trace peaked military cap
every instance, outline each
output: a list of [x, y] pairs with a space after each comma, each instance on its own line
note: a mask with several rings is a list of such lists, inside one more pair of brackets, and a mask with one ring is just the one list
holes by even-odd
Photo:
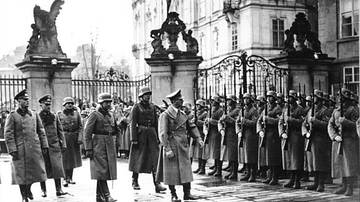
[[98, 103], [107, 102], [111, 102], [113, 101], [110, 93], [105, 92], [100, 94], [99, 93], [98, 99]]
[[38, 99], [38, 102], [41, 103], [47, 104], [51, 104], [52, 99], [51, 95], [47, 94], [45, 95], [44, 95]]
[[178, 90], [166, 96], [168, 99], [172, 100], [183, 99], [182, 94], [181, 96], [181, 91], [179, 88]]
[[14, 100], [25, 99], [29, 99], [29, 98], [28, 94], [27, 89], [25, 89], [21, 91], [16, 95], [15, 94]]

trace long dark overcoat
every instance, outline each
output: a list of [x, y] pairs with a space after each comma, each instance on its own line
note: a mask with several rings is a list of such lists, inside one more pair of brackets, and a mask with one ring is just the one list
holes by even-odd
[[[261, 166], [266, 166], [266, 152], [265, 147], [259, 147], [260, 142], [260, 138], [258, 138], [258, 164], [259, 168]], [[261, 116], [263, 109], [264, 111], [264, 106], [260, 108], [257, 108], [258, 116], [257, 120], [256, 119], [256, 123], [259, 118], [260, 118], [260, 114]], [[255, 127], [257, 127], [256, 125]], [[256, 128], [255, 130], [257, 130]]]
[[[255, 164], [258, 162], [258, 136], [256, 132], [256, 123], [259, 115], [257, 109], [251, 104], [249, 105], [244, 107], [244, 116], [240, 113], [237, 119], [236, 125], [237, 129], [237, 132], [241, 130], [242, 134], [242, 138], [244, 155], [244, 163], [248, 163]], [[241, 117], [244, 117], [242, 125], [239, 121]], [[240, 144], [241, 139], [238, 140], [239, 144]]]
[[228, 114], [226, 115], [224, 119], [225, 125], [225, 139], [227, 150], [227, 160], [230, 161], [238, 161], [238, 137], [235, 131], [235, 123], [237, 118], [239, 114], [239, 107], [238, 109], [235, 105], [233, 108], [229, 108], [228, 110]]
[[[330, 159], [328, 158], [331, 152], [331, 147], [326, 143], [330, 140], [327, 131], [327, 126], [331, 115], [325, 106], [321, 105], [317, 105], [315, 108], [315, 120], [312, 124], [312, 129], [310, 139], [310, 151], [306, 151], [307, 166], [305, 166], [305, 170], [310, 172], [315, 171], [329, 171], [331, 167]], [[304, 135], [310, 131], [311, 108], [308, 112], [306, 117], [302, 125], [302, 134]]]
[[12, 111], [7, 117], [5, 124], [5, 140], [9, 153], [18, 151], [18, 159], [13, 158], [11, 162], [12, 178], [12, 184], [17, 184], [22, 185], [45, 181], [47, 179], [44, 160], [42, 152], [42, 149], [49, 147], [44, 128], [41, 122], [39, 115], [34, 111], [28, 110], [24, 114], [19, 107], [16, 111]]
[[[267, 113], [268, 119], [266, 120], [265, 139], [265, 147], [266, 165], [269, 166], [282, 166], [281, 144], [281, 143], [278, 131], [278, 125], [279, 117], [281, 116], [282, 110], [279, 106], [275, 105], [268, 105], [268, 109]], [[264, 121], [263, 117], [265, 112], [263, 111], [259, 118], [257, 122], [257, 133], [264, 129]]]
[[[330, 139], [333, 140], [332, 153], [332, 177], [336, 178], [343, 177], [347, 177], [354, 176], [359, 174], [359, 138], [357, 134], [356, 126], [356, 122], [359, 117], [359, 112], [357, 107], [351, 106], [344, 106], [344, 114], [345, 120], [341, 123], [339, 122], [340, 112], [340, 108], [335, 109], [332, 115], [328, 124], [328, 131]], [[341, 132], [343, 153], [342, 155], [338, 155], [338, 147], [340, 146], [338, 142], [333, 139], [339, 134], [339, 128], [341, 128]]]
[[[301, 129], [304, 118], [306, 115], [304, 109], [300, 106], [296, 104], [296, 106], [290, 105], [290, 115], [291, 119], [289, 119], [288, 114], [288, 107], [285, 107], [281, 116], [279, 120], [279, 132], [280, 138], [283, 133], [287, 133], [288, 139], [287, 137], [286, 143], [283, 142], [282, 144], [287, 144], [287, 150], [282, 150], [282, 161], [284, 170], [304, 170], [304, 140]], [[285, 141], [284, 139], [281, 141]]]
[[[179, 185], [193, 181], [193, 178], [189, 153], [188, 135], [196, 140], [200, 138], [200, 134], [195, 124], [192, 124], [187, 118], [186, 114], [181, 111], [178, 114], [173, 107], [169, 107], [166, 111], [161, 114], [159, 120], [159, 135], [161, 144], [163, 148], [160, 153], [159, 161], [156, 178], [158, 182], [163, 182], [168, 185]], [[170, 151], [168, 150], [172, 150], [175, 156], [171, 158], [167, 158], [165, 155], [165, 151]]]
[[[209, 123], [208, 140], [208, 144], [205, 146], [210, 148], [208, 149], [209, 153], [209, 159], [220, 159], [221, 149], [221, 137], [220, 133], [218, 129], [218, 121], [222, 115], [223, 113], [223, 109], [221, 108], [217, 108], [213, 107], [212, 109], [211, 120]], [[208, 114], [209, 116], [211, 115], [209, 114]]]
[[66, 148], [66, 141], [64, 135], [63, 129], [60, 121], [58, 117], [55, 113], [46, 111], [40, 111], [39, 115], [42, 121], [46, 134], [49, 146], [48, 154], [44, 155], [47, 177], [47, 178], [51, 178], [58, 179], [65, 176], [64, 173], [63, 163], [62, 156], [62, 148]]
[[130, 136], [132, 141], [137, 140], [138, 144], [137, 145], [131, 144], [129, 160], [129, 171], [140, 173], [150, 173], [157, 170], [156, 168], [159, 156], [159, 140], [157, 131], [158, 123], [158, 118], [154, 104], [146, 104], [141, 102], [135, 104], [132, 109], [131, 113], [130, 124]]
[[[205, 151], [204, 148], [205, 147], [201, 148], [199, 142], [193, 139], [191, 139], [190, 157], [197, 158], [206, 159], [209, 157], [205, 155]], [[204, 134], [203, 129], [205, 120], [207, 116], [207, 112], [206, 111], [202, 109], [197, 111], [197, 120], [196, 125], [199, 131], [201, 137], [204, 141]]]
[[91, 179], [100, 180], [113, 180], [117, 179], [117, 168], [115, 140], [118, 131], [114, 116], [111, 112], [107, 112], [99, 106], [94, 112], [90, 113], [84, 128], [85, 150], [93, 150], [93, 157], [90, 161]]
[[79, 112], [75, 109], [73, 111], [69, 112], [68, 111], [64, 109], [63, 111], [59, 111], [57, 114], [61, 122], [64, 131], [67, 148], [65, 152], [63, 154], [63, 159], [64, 169], [71, 169], [76, 168], [82, 166], [82, 162], [81, 155], [80, 146], [77, 141], [83, 141], [83, 126]]

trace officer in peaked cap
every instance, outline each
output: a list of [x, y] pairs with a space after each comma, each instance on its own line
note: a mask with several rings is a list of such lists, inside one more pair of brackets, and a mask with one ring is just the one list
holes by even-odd
[[[5, 121], [4, 132], [5, 142], [9, 153], [12, 157], [11, 161], [12, 179], [12, 184], [17, 184], [20, 186], [20, 190], [22, 197], [22, 201], [28, 201], [28, 199], [34, 199], [33, 195], [30, 188], [33, 183], [38, 182], [42, 182], [47, 179], [45, 165], [43, 156], [48, 152], [48, 143], [45, 131], [43, 125], [37, 112], [28, 109], [29, 105], [29, 98], [26, 89], [18, 93], [14, 98], [18, 103], [18, 108], [10, 113]], [[22, 141], [22, 145], [18, 143]]]
[[45, 95], [44, 95], [38, 99], [38, 102], [41, 103], [48, 105], [51, 105], [52, 99], [51, 95], [47, 94]]
[[189, 155], [188, 136], [192, 137], [195, 140], [203, 147], [203, 143], [196, 125], [189, 121], [185, 113], [180, 110], [180, 108], [183, 104], [183, 98], [180, 89], [166, 96], [171, 102], [171, 106], [159, 116], [159, 125], [158, 129], [159, 133], [159, 137], [163, 150], [159, 160], [160, 163], [158, 167], [157, 180], [169, 185], [169, 188], [171, 192], [171, 201], [180, 201], [176, 193], [175, 185], [183, 185], [184, 196], [183, 196], [184, 200], [194, 200], [196, 199], [190, 192], [191, 187], [189, 182], [193, 181], [193, 176], [191, 168], [191, 164]]
[[139, 102], [135, 103], [131, 111], [130, 122], [128, 130], [130, 131], [131, 147], [130, 145], [129, 169], [132, 173], [132, 188], [135, 190], [140, 190], [140, 186], [138, 182], [139, 174], [142, 173], [151, 173], [153, 178], [153, 182], [155, 187], [155, 192], [159, 193], [166, 190], [166, 187], [163, 187], [161, 183], [156, 180], [156, 172], [159, 155], [160, 150], [158, 144], [158, 136], [157, 132], [158, 126], [158, 116], [156, 112], [156, 108], [154, 104], [150, 102], [151, 97], [152, 93], [150, 88], [145, 86], [140, 89], [138, 94]]

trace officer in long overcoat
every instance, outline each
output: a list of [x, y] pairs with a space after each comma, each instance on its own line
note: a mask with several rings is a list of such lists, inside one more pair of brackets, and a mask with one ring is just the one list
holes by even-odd
[[[196, 141], [192, 139], [195, 145], [193, 147], [193, 156], [194, 158], [198, 158], [198, 167], [193, 173], [201, 174], [205, 174], [205, 171], [206, 161], [208, 158], [208, 150], [206, 153], [205, 146], [201, 148], [201, 145]], [[200, 99], [196, 101], [196, 106], [195, 104], [197, 116], [196, 125], [200, 133], [200, 135], [203, 141], [205, 136], [204, 131], [204, 126], [205, 120], [207, 116], [207, 112], [205, 109], [205, 101]]]
[[157, 116], [155, 105], [150, 102], [150, 100], [152, 93], [149, 87], [142, 87], [139, 92], [138, 96], [140, 101], [134, 105], [131, 111], [130, 122], [130, 134], [131, 142], [129, 162], [129, 171], [133, 171], [132, 178], [132, 185], [133, 189], [138, 190], [140, 189], [138, 182], [139, 173], [152, 173], [156, 193], [167, 190], [160, 183], [156, 181], [156, 174], [157, 164], [159, 156], [159, 140], [157, 131], [158, 125], [158, 114]]
[[18, 104], [18, 108], [10, 113], [7, 117], [5, 124], [5, 142], [10, 155], [12, 156], [11, 164], [12, 178], [12, 184], [19, 184], [23, 202], [28, 202], [28, 198], [32, 200], [33, 196], [30, 189], [31, 184], [35, 182], [41, 182], [47, 180], [43, 154], [47, 154], [49, 147], [45, 131], [40, 118], [37, 112], [28, 109], [29, 105], [29, 97], [26, 89], [18, 93], [14, 98]]
[[302, 176], [304, 165], [304, 140], [301, 129], [304, 118], [306, 116], [305, 112], [303, 108], [297, 104], [296, 100], [298, 99], [296, 91], [290, 89], [288, 97], [288, 103], [284, 109], [282, 114], [279, 120], [279, 134], [282, 139], [282, 157], [283, 169], [289, 171], [291, 175], [290, 181], [282, 186], [289, 188], [300, 189], [300, 180]]
[[[47, 177], [48, 179], [53, 178], [55, 182], [56, 194], [58, 196], [65, 195], [68, 193], [63, 192], [61, 186], [61, 178], [65, 176], [64, 171], [62, 158], [62, 154], [66, 149], [66, 143], [64, 134], [62, 126], [60, 121], [58, 117], [55, 113], [51, 112], [50, 109], [52, 99], [51, 95], [47, 94], [40, 97], [38, 101], [42, 110], [38, 112], [45, 130], [49, 146], [49, 151], [44, 157], [46, 169]], [[46, 185], [45, 181], [40, 183], [42, 192], [41, 191], [41, 196], [46, 197], [47, 195]]]
[[327, 125], [331, 115], [327, 109], [323, 104], [323, 92], [319, 90], [314, 90], [314, 113], [312, 117], [312, 108], [308, 111], [307, 115], [302, 125], [302, 135], [303, 135], [310, 140], [308, 152], [306, 150], [307, 167], [307, 171], [314, 173], [314, 184], [305, 188], [311, 190], [316, 190], [320, 192], [324, 191], [324, 187], [326, 176], [329, 171], [331, 166], [329, 156], [331, 152], [331, 147], [327, 144], [326, 144], [329, 140], [329, 135], [324, 131], [327, 131]]
[[[335, 109], [332, 115], [328, 124], [328, 131], [330, 139], [333, 140], [332, 149], [332, 175], [335, 179], [341, 177], [343, 181], [343, 186], [334, 193], [341, 194], [345, 193], [346, 196], [351, 196], [353, 193], [354, 180], [359, 173], [359, 138], [357, 134], [356, 127], [356, 122], [359, 117], [359, 112], [358, 108], [353, 106], [351, 98], [352, 91], [343, 88], [341, 91], [341, 100], [343, 107]], [[342, 108], [343, 112], [343, 117], [341, 117], [341, 108]]]
[[198, 141], [201, 146], [204, 144], [197, 129], [195, 124], [191, 123], [184, 112], [179, 109], [183, 104], [183, 99], [180, 89], [167, 96], [170, 100], [172, 104], [167, 110], [160, 115], [159, 120], [159, 136], [162, 147], [160, 154], [157, 176], [158, 181], [163, 182], [168, 185], [172, 196], [172, 201], [180, 201], [177, 196], [175, 188], [175, 185], [183, 185], [184, 196], [184, 200], [195, 200], [196, 198], [190, 194], [190, 182], [193, 181], [193, 178], [189, 153], [188, 135]]
[[117, 200], [112, 198], [107, 184], [107, 180], [117, 180], [116, 151], [115, 140], [116, 136], [119, 131], [116, 124], [115, 118], [110, 110], [111, 106], [112, 98], [110, 93], [101, 93], [98, 97], [98, 105], [95, 111], [90, 113], [85, 125], [84, 134], [86, 157], [90, 157], [90, 163], [91, 179], [97, 180], [96, 195], [96, 200], [99, 201], [112, 202]]
[[226, 128], [223, 128], [225, 135], [225, 139], [227, 151], [227, 159], [229, 162], [230, 167], [230, 171], [228, 175], [225, 176], [225, 179], [230, 179], [237, 180], [238, 160], [238, 137], [235, 131], [235, 123], [237, 118], [239, 114], [239, 109], [237, 106], [237, 99], [235, 95], [229, 95], [226, 99], [227, 105], [228, 107], [226, 116], [224, 113], [223, 115], [219, 120], [219, 122], [223, 122], [225, 127]]
[[213, 159], [215, 161], [214, 170], [208, 173], [208, 175], [213, 176], [221, 176], [222, 172], [222, 161], [220, 160], [221, 148], [221, 137], [220, 133], [218, 129], [218, 121], [223, 114], [223, 110], [220, 106], [221, 100], [219, 96], [215, 95], [216, 96], [212, 96], [211, 103], [211, 116], [210, 118], [210, 113], [208, 113], [208, 117], [205, 119], [205, 123], [208, 127], [208, 136], [206, 141], [208, 141], [207, 147], [209, 147], [209, 159]]
[[278, 178], [280, 174], [281, 170], [282, 163], [281, 150], [281, 144], [279, 135], [278, 130], [278, 122], [282, 112], [281, 108], [276, 104], [276, 93], [273, 91], [268, 91], [266, 96], [267, 96], [267, 114], [265, 117], [265, 109], [261, 114], [257, 122], [257, 131], [260, 137], [263, 137], [265, 142], [266, 158], [266, 165], [270, 167], [271, 175], [270, 177], [262, 182], [269, 183], [270, 185], [274, 185], [278, 184]]
[[245, 93], [243, 96], [245, 106], [240, 112], [238, 117], [236, 121], [236, 132], [239, 138], [238, 143], [239, 141], [239, 147], [243, 147], [244, 155], [244, 162], [246, 166], [247, 171], [246, 175], [242, 178], [240, 180], [252, 182], [255, 182], [255, 177], [257, 169], [258, 153], [258, 136], [256, 133], [256, 126], [257, 120], [259, 115], [257, 109], [252, 105], [253, 101], [250, 93]]
[[72, 97], [67, 97], [63, 99], [63, 104], [64, 108], [62, 111], [56, 112], [60, 120], [64, 130], [66, 143], [67, 147], [66, 151], [63, 154], [63, 162], [65, 174], [63, 185], [66, 187], [70, 184], [76, 184], [73, 180], [73, 172], [74, 168], [81, 167], [82, 165], [81, 153], [80, 148], [80, 144], [82, 144], [83, 138], [83, 125], [81, 120], [81, 116], [79, 112], [74, 106], [74, 101]]

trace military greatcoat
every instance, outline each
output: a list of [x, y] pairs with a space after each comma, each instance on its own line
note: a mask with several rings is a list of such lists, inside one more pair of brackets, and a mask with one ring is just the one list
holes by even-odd
[[92, 150], [93, 152], [93, 156], [90, 160], [91, 179], [100, 180], [113, 180], [117, 179], [116, 158], [116, 154], [115, 139], [118, 132], [117, 126], [114, 117], [112, 113], [104, 110], [101, 106], [98, 106], [96, 110], [90, 114], [85, 125], [84, 131], [85, 147], [85, 151]]
[[[258, 159], [258, 136], [256, 133], [256, 123], [259, 115], [257, 109], [251, 104], [249, 105], [244, 107], [244, 116], [240, 113], [239, 115], [236, 123], [237, 131], [242, 133], [242, 140], [240, 139], [237, 141], [242, 141], [243, 143], [244, 159], [244, 163], [255, 164], [257, 163]], [[242, 125], [239, 121], [241, 117], [244, 117]]]
[[233, 107], [228, 109], [228, 113], [223, 120], [225, 124], [225, 139], [224, 141], [226, 145], [227, 151], [227, 160], [230, 161], [238, 161], [238, 137], [235, 131], [235, 123], [237, 118], [239, 114], [239, 109], [235, 106]]
[[44, 128], [42, 124], [39, 116], [35, 111], [27, 110], [24, 112], [19, 107], [16, 111], [12, 111], [7, 117], [5, 124], [5, 140], [9, 153], [14, 152], [18, 152], [18, 158], [11, 161], [12, 179], [12, 184], [17, 184], [22, 185], [45, 181], [47, 179], [44, 160], [42, 152], [42, 149], [49, 147]]
[[220, 159], [221, 149], [221, 136], [218, 129], [218, 121], [223, 114], [223, 109], [221, 108], [216, 108], [214, 107], [210, 110], [212, 110], [211, 119], [210, 123], [209, 121], [209, 125], [208, 138], [207, 136], [208, 141], [208, 145], [205, 146], [209, 147], [209, 159]]
[[156, 168], [159, 156], [159, 140], [157, 131], [158, 123], [158, 118], [155, 107], [152, 103], [148, 104], [141, 102], [135, 104], [132, 109], [131, 113], [130, 126], [130, 136], [132, 141], [136, 140], [138, 143], [137, 145], [131, 144], [129, 160], [129, 171], [137, 173], [150, 173], [157, 170]]
[[[331, 148], [327, 142], [329, 141], [329, 137], [327, 133], [327, 126], [331, 115], [325, 106], [321, 105], [317, 105], [315, 108], [315, 115], [314, 113], [315, 120], [312, 124], [312, 127], [310, 139], [310, 151], [306, 151], [307, 167], [305, 167], [305, 170], [310, 172], [313, 171], [329, 171], [331, 167], [330, 159], [328, 157], [331, 152]], [[310, 131], [311, 108], [308, 112], [306, 117], [302, 125], [302, 134], [304, 135]]]
[[47, 176], [47, 178], [51, 178], [58, 179], [64, 176], [64, 172], [62, 156], [62, 148], [66, 148], [66, 143], [62, 126], [60, 121], [57, 115], [52, 112], [46, 111], [40, 111], [39, 115], [43, 123], [49, 145], [49, 149], [48, 153], [44, 156]]
[[[205, 155], [205, 151], [204, 148], [201, 148], [199, 143], [193, 139], [191, 139], [191, 143], [190, 154], [191, 157], [196, 158], [206, 159], [209, 157]], [[197, 113], [197, 120], [196, 125], [199, 131], [201, 138], [204, 139], [204, 134], [203, 129], [205, 120], [207, 116], [207, 112], [203, 109], [201, 110], [199, 110], [195, 113]], [[207, 153], [208, 155], [208, 152]]]
[[[341, 123], [339, 122], [340, 112], [340, 108], [335, 109], [332, 115], [328, 124], [328, 131], [330, 139], [333, 141], [332, 148], [332, 177], [336, 178], [343, 177], [349, 177], [354, 176], [359, 174], [359, 138], [357, 134], [356, 127], [356, 122], [359, 117], [359, 112], [357, 107], [351, 106], [344, 106], [344, 114], [345, 120]], [[340, 146], [339, 142], [333, 140], [334, 138], [339, 134], [342, 138], [342, 142], [343, 154], [341, 155], [338, 154], [338, 147]], [[339, 132], [339, 128], [341, 128], [341, 135]]]
[[[173, 107], [169, 107], [166, 111], [161, 114], [159, 120], [159, 136], [162, 147], [160, 154], [159, 161], [157, 169], [157, 181], [162, 182], [168, 185], [179, 185], [193, 181], [193, 178], [189, 153], [188, 135], [196, 140], [200, 138], [200, 134], [195, 124], [191, 123], [187, 118], [186, 114], [180, 110], [178, 114]], [[175, 156], [171, 158], [167, 158], [165, 155], [165, 152], [171, 150]]]
[[266, 122], [264, 122], [264, 117], [263, 119], [265, 111], [263, 111], [259, 118], [257, 122], [257, 132], [259, 132], [264, 129], [264, 123], [266, 127], [265, 132], [265, 141], [266, 165], [269, 166], [281, 166], [282, 164], [281, 147], [281, 143], [278, 131], [278, 124], [279, 118], [282, 114], [282, 110], [279, 106], [275, 105], [268, 105], [267, 118]]
[[[282, 150], [282, 161], [284, 170], [303, 170], [304, 166], [304, 139], [302, 135], [301, 127], [303, 122], [306, 115], [304, 109], [297, 104], [294, 106], [290, 104], [290, 119], [288, 116], [288, 107], [285, 108], [279, 120], [279, 132], [280, 138], [283, 133], [286, 133], [288, 137], [285, 144], [285, 142], [282, 143], [287, 145], [287, 150]], [[284, 138], [282, 141], [285, 141]]]
[[73, 110], [69, 110], [65, 109], [57, 113], [63, 127], [67, 148], [67, 150], [63, 153], [63, 157], [64, 169], [71, 169], [82, 166], [82, 161], [81, 156], [80, 147], [78, 143], [79, 141], [83, 142], [83, 126], [79, 112], [74, 108]]

